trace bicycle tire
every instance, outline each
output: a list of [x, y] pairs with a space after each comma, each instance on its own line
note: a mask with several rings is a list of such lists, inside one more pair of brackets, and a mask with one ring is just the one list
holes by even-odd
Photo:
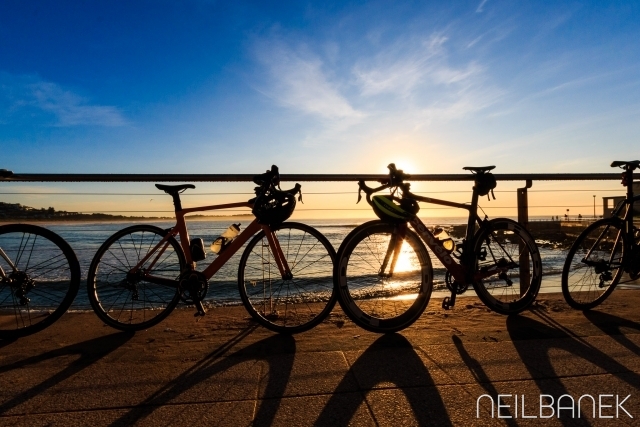
[[49, 326], [61, 317], [71, 305], [79, 289], [80, 277], [80, 266], [74, 251], [64, 239], [52, 231], [38, 226], [26, 224], [11, 224], [0, 226], [0, 247], [18, 270], [13, 270], [4, 258], [0, 256], [0, 263], [8, 279], [0, 279], [0, 339], [12, 339], [36, 333]]
[[[146, 329], [155, 325], [165, 319], [177, 305], [181, 297], [177, 283], [179, 276], [186, 268], [186, 260], [181, 247], [174, 237], [167, 239], [168, 245], [149, 273], [162, 277], [176, 280], [176, 289], [146, 281], [141, 278], [127, 279], [127, 272], [134, 267], [168, 232], [152, 225], [135, 225], [118, 231], [103, 243], [93, 258], [88, 272], [87, 287], [89, 300], [94, 311], [103, 322], [112, 327], [124, 331], [133, 331]], [[156, 258], [152, 255], [145, 265], [149, 265]]]
[[[540, 254], [534, 239], [523, 226], [512, 220], [504, 218], [497, 218], [484, 223], [477, 232], [474, 240], [475, 274], [488, 275], [481, 279], [473, 281], [473, 286], [478, 296], [487, 307], [498, 313], [508, 315], [519, 313], [528, 308], [534, 301], [540, 289], [542, 276], [542, 264]], [[529, 272], [527, 281], [525, 270]], [[520, 267], [526, 265], [524, 272]], [[500, 273], [490, 274], [493, 270]]]
[[385, 278], [381, 269], [396, 226], [383, 221], [376, 220], [362, 224], [350, 232], [339, 248], [336, 268], [334, 272], [335, 280], [338, 285], [338, 300], [343, 310], [354, 323], [366, 330], [379, 333], [390, 333], [399, 331], [411, 325], [421, 316], [428, 304], [433, 289], [433, 269], [428, 251], [419, 237], [414, 231], [407, 228], [399, 259], [392, 276]]
[[279, 243], [293, 277], [287, 280], [283, 279], [275, 261], [265, 233], [261, 231], [250, 242], [243, 253], [239, 264], [238, 282], [241, 299], [246, 309], [257, 322], [270, 330], [281, 333], [298, 333], [311, 329], [327, 317], [335, 305], [337, 297], [333, 280], [333, 269], [336, 256], [334, 248], [323, 234], [311, 226], [294, 222], [286, 222], [271, 228]]
[[[565, 300], [572, 308], [580, 310], [587, 310], [595, 307], [603, 302], [614, 290], [623, 272], [625, 239], [626, 235], [622, 232], [623, 226], [618, 219], [606, 218], [597, 221], [587, 227], [578, 237], [569, 250], [562, 272], [562, 290]], [[598, 265], [587, 265], [584, 261], [603, 262]], [[584, 257], [590, 250], [589, 261]], [[622, 235], [622, 240], [616, 237]]]

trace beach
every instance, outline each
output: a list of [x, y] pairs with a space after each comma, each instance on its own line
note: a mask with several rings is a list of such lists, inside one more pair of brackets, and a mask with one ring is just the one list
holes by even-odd
[[[12, 342], [0, 341], [0, 425], [252, 425], [584, 425], [565, 411], [562, 418], [541, 419], [537, 401], [542, 393], [557, 397], [567, 393], [577, 399], [583, 395], [631, 396], [622, 406], [635, 418], [631, 419], [619, 411], [617, 419], [592, 420], [590, 407], [583, 413], [590, 425], [633, 425], [640, 416], [640, 312], [640, 292], [618, 289], [599, 309], [584, 313], [570, 309], [559, 294], [542, 294], [532, 309], [519, 316], [506, 317], [488, 311], [475, 297], [461, 298], [453, 311], [441, 310], [441, 300], [434, 298], [420, 320], [400, 333], [385, 335], [369, 333], [357, 327], [336, 307], [330, 317], [313, 330], [294, 336], [277, 335], [255, 324], [241, 306], [213, 308], [197, 322], [191, 308], [177, 309], [161, 325], [133, 334], [119, 332], [102, 324], [92, 312], [69, 312], [47, 330]], [[477, 400], [485, 394], [496, 398], [498, 394], [526, 396], [526, 415], [539, 417], [524, 419], [492, 418], [490, 400]], [[605, 408], [603, 414], [616, 416], [615, 408]], [[513, 397], [506, 397], [514, 416]]]

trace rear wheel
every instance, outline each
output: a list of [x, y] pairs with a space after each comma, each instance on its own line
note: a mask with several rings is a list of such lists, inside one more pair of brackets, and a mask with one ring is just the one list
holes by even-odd
[[482, 226], [475, 237], [475, 245], [474, 254], [476, 258], [476, 265], [473, 286], [478, 296], [487, 307], [496, 312], [507, 315], [519, 313], [529, 307], [535, 299], [540, 289], [542, 276], [541, 257], [534, 239], [521, 225], [511, 219], [497, 218], [489, 221]]
[[382, 221], [372, 221], [361, 225], [352, 231], [344, 240], [338, 252], [338, 261], [334, 274], [338, 283], [339, 301], [344, 311], [356, 324], [365, 329], [374, 332], [386, 333], [398, 331], [411, 325], [421, 316], [431, 297], [433, 273], [430, 257], [424, 245], [416, 233], [406, 228], [404, 240], [399, 241], [399, 228], [405, 225], [388, 224]]
[[335, 305], [336, 296], [332, 273], [335, 259], [335, 251], [324, 235], [314, 228], [304, 224], [292, 222], [287, 222], [271, 228], [278, 241], [289, 268], [292, 274], [292, 278], [283, 278], [275, 259], [272, 249], [264, 232], [258, 233], [249, 243], [240, 260], [238, 275], [239, 290], [245, 308], [257, 322], [271, 330], [282, 333], [297, 333], [311, 329], [326, 318]]
[[607, 218], [595, 222], [585, 229], [578, 237], [570, 249], [562, 273], [562, 289], [563, 295], [568, 304], [575, 309], [584, 310], [590, 309], [602, 303], [613, 291], [621, 277], [623, 271], [624, 243], [624, 235], [621, 228], [622, 224], [616, 219]]
[[[157, 227], [149, 225], [136, 225], [119, 231], [109, 238], [99, 249], [93, 259], [88, 274], [88, 296], [93, 309], [100, 319], [110, 326], [125, 331], [130, 331], [146, 329], [158, 323], [168, 316], [180, 299], [178, 280], [181, 272], [186, 270], [186, 263], [183, 251], [175, 238], [171, 237], [141, 265], [140, 274], [131, 274], [131, 270], [163, 239], [167, 232]], [[158, 284], [145, 279], [146, 275], [168, 280], [169, 284]]]
[[52, 231], [38, 226], [23, 224], [0, 225], [0, 266], [4, 274], [0, 274], [0, 338], [11, 339], [31, 334], [40, 331], [59, 319], [72, 303], [78, 291], [80, 279], [80, 268], [75, 253], [65, 240]]

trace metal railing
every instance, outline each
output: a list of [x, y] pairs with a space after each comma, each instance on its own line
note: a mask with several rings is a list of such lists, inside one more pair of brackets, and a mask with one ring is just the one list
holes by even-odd
[[[251, 182], [256, 174], [84, 174], [18, 173], [0, 169], [0, 182]], [[494, 174], [497, 181], [520, 181], [525, 183], [524, 187], [517, 189], [517, 202], [518, 222], [528, 228], [529, 215], [528, 194], [527, 189], [532, 187], [533, 181], [589, 181], [620, 180], [620, 173], [522, 173], [500, 174]], [[356, 182], [360, 180], [373, 181], [383, 181], [389, 177], [385, 174], [281, 174], [281, 180], [288, 182]], [[410, 181], [450, 182], [455, 181], [474, 181], [474, 175], [467, 173], [465, 174], [410, 174]]]

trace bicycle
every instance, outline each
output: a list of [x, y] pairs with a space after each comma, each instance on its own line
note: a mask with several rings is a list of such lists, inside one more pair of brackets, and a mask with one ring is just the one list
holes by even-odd
[[[627, 189], [626, 198], [615, 207], [611, 217], [601, 219], [588, 226], [578, 237], [569, 250], [563, 269], [561, 286], [564, 298], [571, 307], [581, 310], [588, 310], [601, 304], [613, 291], [618, 284], [631, 282], [640, 278], [640, 229], [633, 224], [633, 203], [640, 200], [640, 195], [633, 195], [633, 171], [640, 166], [640, 160], [633, 161], [613, 161], [610, 167], [620, 167], [625, 170], [622, 175], [622, 183]], [[622, 273], [627, 273], [628, 278], [621, 283]]]
[[[94, 310], [104, 323], [121, 330], [139, 330], [148, 328], [158, 323], [168, 316], [181, 299], [197, 307], [196, 316], [203, 316], [206, 312], [203, 301], [209, 288], [209, 281], [234, 254], [249, 241], [239, 261], [238, 284], [242, 302], [256, 322], [276, 332], [291, 333], [306, 331], [321, 322], [331, 312], [336, 300], [332, 275], [335, 251], [329, 241], [317, 230], [307, 225], [295, 222], [284, 222], [292, 213], [296, 204], [296, 195], [300, 193], [300, 185], [285, 191], [279, 189], [280, 178], [277, 166], [273, 166], [271, 170], [254, 178], [256, 197], [246, 202], [186, 208], [182, 208], [180, 193], [196, 187], [192, 184], [174, 185], [155, 184], [157, 188], [172, 196], [175, 209], [176, 225], [165, 230], [152, 225], [135, 225], [117, 232], [102, 245], [94, 257], [88, 273], [88, 287], [89, 299]], [[190, 239], [184, 216], [190, 213], [240, 207], [251, 208], [256, 218], [233, 240], [225, 244], [217, 257], [202, 271], [196, 271], [196, 262], [204, 260], [206, 256], [202, 239]]]
[[65, 313], [72, 303], [79, 289], [80, 277], [80, 265], [74, 252], [67, 242], [54, 232], [38, 226], [26, 224], [11, 224], [0, 226], [0, 339], [12, 339], [36, 333], [51, 325]]
[[[515, 314], [524, 310], [536, 299], [541, 283], [541, 259], [535, 241], [523, 226], [508, 218], [481, 219], [477, 213], [479, 195], [488, 195], [496, 186], [495, 178], [489, 171], [495, 167], [464, 167], [475, 175], [471, 204], [456, 203], [417, 195], [410, 192], [410, 184], [403, 182], [411, 177], [389, 164], [389, 177], [380, 187], [370, 188], [363, 181], [359, 182], [358, 203], [365, 191], [367, 201], [380, 219], [364, 223], [349, 233], [338, 250], [334, 279], [338, 286], [339, 301], [346, 314], [358, 325], [372, 332], [394, 332], [410, 326], [425, 310], [433, 289], [433, 267], [425, 243], [446, 270], [444, 281], [452, 296], [443, 298], [442, 307], [447, 310], [454, 307], [457, 295], [463, 294], [471, 284], [484, 304], [492, 310], [502, 314]], [[431, 231], [417, 216], [419, 209], [418, 201], [469, 210], [465, 239], [458, 245], [439, 230]], [[390, 189], [390, 195], [370, 196], [385, 189]]]

